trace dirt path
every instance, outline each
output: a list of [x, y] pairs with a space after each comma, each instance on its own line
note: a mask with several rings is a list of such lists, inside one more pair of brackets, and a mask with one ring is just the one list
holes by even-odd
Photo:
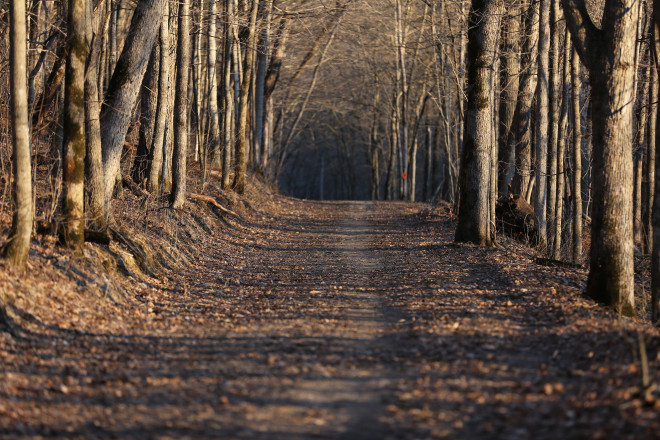
[[641, 378], [637, 334], [644, 334], [653, 381], [660, 382], [660, 334], [643, 323], [618, 318], [580, 296], [584, 271], [537, 267], [525, 255], [510, 249], [483, 249], [452, 244], [453, 223], [443, 211], [429, 212], [421, 205], [398, 203], [318, 203], [279, 199], [276, 214], [265, 213], [262, 220], [234, 222], [202, 247], [204, 258], [190, 268], [173, 274], [169, 279], [136, 285], [138, 306], [116, 311], [105, 328], [82, 316], [75, 320], [66, 314], [50, 319], [32, 315], [18, 303], [13, 313], [25, 316], [14, 337], [0, 335], [0, 438], [195, 438], [284, 439], [334, 438], [357, 439], [492, 438], [659, 438], [660, 430], [657, 398], [645, 402], [637, 393]]

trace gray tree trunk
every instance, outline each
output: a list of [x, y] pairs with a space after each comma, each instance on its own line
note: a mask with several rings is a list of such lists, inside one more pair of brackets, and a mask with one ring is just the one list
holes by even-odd
[[100, 119], [102, 137], [105, 197], [107, 208], [113, 192], [116, 177], [119, 171], [122, 151], [127, 130], [130, 123], [132, 110], [135, 105], [143, 78], [166, 3], [166, 0], [142, 0], [138, 4], [134, 13], [124, 48], [120, 56], [112, 76], [101, 112]]
[[209, 0], [208, 39], [208, 76], [209, 98], [208, 104], [210, 134], [209, 132], [209, 150], [214, 158], [219, 157], [220, 141], [220, 136], [218, 102], [217, 46], [217, 39], [218, 35], [217, 28], [217, 0]]
[[562, 235], [565, 185], [567, 180], [565, 172], [565, 157], [570, 95], [570, 64], [572, 49], [570, 42], [568, 31], [566, 31], [564, 64], [563, 65], [563, 86], [561, 110], [558, 128], [557, 168], [556, 208], [555, 213], [553, 249], [552, 258], [558, 261], [561, 257]]
[[256, 24], [260, 0], [253, 0], [249, 23], [246, 49], [245, 64], [241, 86], [237, 135], [235, 175], [233, 188], [238, 193], [242, 195], [245, 191], [246, 184], [247, 162], [248, 135], [247, 133], [249, 97], [254, 67], [254, 62], [256, 55]]
[[[651, 273], [651, 304], [652, 322], [656, 327], [660, 327], [660, 179], [656, 178], [654, 181], [654, 192], [652, 212], [652, 227], [653, 233]], [[655, 175], [660, 177], [660, 157], [657, 156], [660, 151], [657, 146], [660, 141], [660, 130], [656, 130], [660, 117], [660, 111], [657, 111], [657, 103], [660, 98], [659, 89], [657, 85], [658, 79], [657, 70], [660, 66], [657, 56], [660, 51], [660, 42], [657, 40], [660, 33], [660, 0], [654, 0], [653, 4], [654, 8], [654, 22], [653, 43], [656, 55], [653, 66], [656, 71], [654, 91], [657, 93], [651, 99], [656, 102], [656, 119], [654, 130], [655, 134], [654, 138], [656, 154], [655, 159]]]
[[26, 11], [25, 0], [16, 0], [9, 3], [10, 13], [10, 51], [12, 127], [14, 151], [13, 158], [14, 174], [13, 197], [16, 206], [14, 212], [11, 231], [7, 240], [3, 247], [3, 255], [14, 267], [23, 268], [27, 262], [33, 219], [32, 187], [27, 87], [27, 47], [26, 24]]
[[170, 80], [169, 76], [170, 66], [170, 47], [169, 24], [169, 8], [166, 4], [166, 10], [161, 19], [159, 36], [160, 52], [158, 83], [158, 90], [157, 105], [153, 138], [149, 156], [147, 173], [148, 177], [148, 186], [150, 191], [155, 193], [159, 190], [163, 165], [163, 161], [165, 145], [165, 134], [169, 111], [169, 96]]
[[265, 9], [263, 15], [263, 28], [259, 39], [257, 61], [257, 70], [255, 86], [255, 110], [254, 133], [253, 160], [256, 167], [262, 167], [261, 161], [263, 156], [264, 136], [265, 93], [270, 34], [270, 30], [272, 18], [273, 0], [266, 0]]
[[62, 239], [65, 245], [80, 252], [84, 243], [84, 170], [86, 146], [85, 139], [85, 112], [84, 99], [85, 77], [85, 66], [87, 55], [85, 20], [86, 20], [86, 0], [69, 0], [68, 21], [68, 52], [65, 79], [64, 124], [63, 159], [63, 211], [64, 219], [61, 230]]
[[[234, 128], [233, 123], [235, 110], [234, 107], [234, 94], [232, 86], [232, 63], [236, 62], [233, 58], [233, 51], [232, 49], [234, 44], [232, 32], [234, 16], [233, 4], [230, 0], [225, 3], [225, 9], [228, 22], [225, 25], [225, 54], [223, 78], [224, 84], [224, 117], [223, 121], [224, 141], [224, 151], [222, 157], [222, 189], [229, 189], [231, 182], [230, 176], [232, 155], [234, 144]], [[216, 164], [220, 158], [216, 157]]]
[[575, 48], [572, 52], [571, 63], [572, 116], [573, 120], [573, 137], [572, 141], [573, 147], [574, 176], [573, 199], [573, 245], [572, 250], [573, 262], [577, 264], [582, 264], [582, 216], [583, 212], [582, 193], [582, 133], [580, 107], [580, 90], [581, 86], [580, 73], [580, 64], [579, 57]]
[[521, 38], [520, 30], [519, 4], [517, 0], [511, 5], [505, 18], [506, 22], [503, 39], [504, 43], [501, 64], [501, 97], [499, 111], [498, 153], [499, 163], [499, 194], [502, 196], [507, 194], [515, 166], [515, 144], [511, 135], [512, 124], [514, 116], [519, 89], [520, 63], [519, 42]]
[[182, 209], [185, 202], [186, 194], [188, 137], [188, 89], [191, 51], [190, 44], [190, 0], [180, 0], [179, 15], [178, 38], [176, 63], [177, 71], [174, 109], [175, 113], [174, 132], [174, 150], [172, 159], [173, 185], [170, 200], [171, 207], [175, 209]]
[[[645, 219], [646, 229], [646, 251], [651, 254], [653, 246], [652, 208], [655, 196], [655, 185], [656, 137], [658, 105], [658, 76], [654, 61], [652, 56], [650, 74], [650, 94], [649, 99], [650, 103], [649, 128], [649, 139], [647, 159], [647, 197], [646, 201], [647, 211], [647, 215]], [[654, 38], [656, 32], [651, 32], [651, 37]]]
[[513, 136], [512, 142], [515, 146], [515, 170], [512, 182], [512, 193], [524, 196], [528, 189], [531, 176], [532, 118], [532, 106], [537, 85], [537, 59], [539, 27], [539, 12], [540, 0], [531, 0], [531, 3], [525, 6], [525, 36], [523, 42], [521, 65], [522, 69], [521, 80], [513, 123], [514, 128], [509, 136]]
[[467, 103], [463, 150], [460, 173], [458, 222], [455, 237], [457, 242], [471, 242], [481, 245], [491, 245], [491, 238], [489, 232], [489, 181], [492, 140], [492, 121], [493, 95], [491, 91], [493, 63], [497, 54], [497, 45], [501, 15], [504, 10], [504, 4], [497, 0], [472, 0], [469, 16], [468, 46]]
[[538, 62], [537, 108], [535, 125], [536, 131], [536, 159], [535, 164], [536, 194], [534, 203], [537, 222], [539, 245], [542, 249], [546, 247], [547, 239], [547, 170], [548, 160], [549, 90], [549, 62], [550, 40], [550, 0], [540, 0]]
[[634, 0], [606, 0], [601, 29], [596, 28], [589, 16], [583, 0], [564, 0], [564, 10], [573, 41], [581, 58], [588, 69], [592, 91], [593, 160], [593, 193], [591, 261], [586, 293], [594, 299], [626, 315], [634, 314], [634, 282], [632, 229], [633, 223], [632, 200], [633, 170], [630, 148], [632, 141], [632, 123], [634, 96], [630, 86], [634, 80], [634, 58], [635, 30], [638, 18], [638, 9], [634, 7]]
[[134, 160], [132, 172], [132, 179], [141, 186], [147, 178], [149, 156], [152, 156], [153, 140], [154, 131], [156, 123], [156, 117], [158, 101], [159, 67], [160, 53], [160, 45], [155, 41], [142, 86], [140, 110], [141, 112], [138, 144]]
[[560, 12], [559, 0], [550, 0], [551, 4], [550, 11], [550, 37], [551, 41], [550, 56], [550, 66], [548, 128], [548, 147], [547, 212], [547, 240], [550, 252], [554, 255], [554, 244], [556, 229], [555, 224], [558, 199], [559, 195], [557, 190], [558, 180], [558, 155], [560, 102], [561, 104], [560, 91], [561, 85], [559, 68], [560, 52], [559, 42], [560, 32], [559, 28]]
[[[92, 227], [102, 230], [106, 225], [106, 217], [103, 181], [102, 143], [99, 116], [101, 105], [102, 93], [99, 89], [101, 85], [99, 71], [104, 71], [101, 63], [102, 47], [102, 33], [104, 29], [105, 20], [96, 17], [92, 21], [92, 1], [88, 0], [87, 9], [87, 18], [88, 22], [86, 26], [87, 38], [90, 51], [85, 79], [85, 132], [87, 147], [85, 163], [87, 203], [85, 207], [86, 215], [90, 222]], [[97, 22], [99, 26], [93, 26], [93, 21]]]

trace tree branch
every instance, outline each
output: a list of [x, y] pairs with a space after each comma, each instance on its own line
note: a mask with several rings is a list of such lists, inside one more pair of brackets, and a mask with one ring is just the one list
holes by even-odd
[[597, 61], [599, 50], [598, 51], [601, 31], [597, 28], [591, 19], [587, 10], [584, 0], [562, 0], [562, 4], [567, 23], [572, 39], [580, 58], [590, 71]]

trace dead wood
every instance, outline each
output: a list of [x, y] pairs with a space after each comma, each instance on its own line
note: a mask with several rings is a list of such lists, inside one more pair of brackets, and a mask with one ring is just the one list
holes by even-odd
[[199, 194], [191, 193], [187, 195], [192, 199], [209, 203], [222, 212], [226, 214], [238, 217], [238, 214], [231, 210], [219, 204], [216, 199], [212, 197]]

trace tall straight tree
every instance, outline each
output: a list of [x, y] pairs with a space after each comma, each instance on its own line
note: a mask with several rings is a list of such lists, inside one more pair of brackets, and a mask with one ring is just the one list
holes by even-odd
[[606, 0], [600, 30], [593, 24], [583, 0], [564, 0], [564, 11], [575, 47], [588, 70], [592, 93], [593, 159], [593, 193], [591, 261], [586, 294], [592, 298], [625, 314], [634, 314], [634, 284], [632, 231], [633, 223], [632, 201], [633, 179], [633, 165], [630, 147], [632, 143], [632, 118], [635, 99], [633, 85], [635, 73], [634, 47], [639, 8], [634, 6], [635, 0]]
[[87, 13], [86, 36], [90, 52], [87, 62], [87, 70], [85, 76], [85, 127], [86, 147], [85, 164], [87, 203], [85, 207], [86, 215], [94, 227], [100, 230], [106, 226], [102, 154], [102, 142], [99, 119], [102, 84], [100, 80], [99, 70], [103, 71], [102, 64], [103, 40], [101, 36], [104, 20], [104, 8], [99, 8], [98, 12], [93, 12], [93, 0], [88, 0]]
[[573, 262], [577, 264], [582, 264], [582, 226], [583, 222], [582, 215], [583, 211], [582, 196], [582, 133], [580, 109], [580, 63], [577, 51], [573, 49], [571, 55], [571, 101], [573, 125], [573, 171], [574, 175], [573, 198], [573, 241], [572, 252]]
[[519, 85], [520, 65], [519, 43], [521, 38], [520, 31], [520, 19], [519, 15], [520, 7], [520, 0], [514, 0], [508, 8], [506, 18], [505, 31], [503, 37], [504, 46], [501, 61], [501, 68], [500, 79], [502, 96], [500, 101], [499, 118], [500, 125], [498, 134], [499, 162], [499, 195], [506, 195], [513, 172], [513, 168], [515, 164], [515, 146], [510, 135], [518, 94]]
[[15, 205], [11, 231], [7, 240], [3, 247], [3, 255], [14, 266], [23, 268], [27, 262], [33, 218], [32, 190], [29, 123], [28, 117], [27, 73], [26, 5], [24, 0], [16, 0], [9, 3], [10, 13], [10, 36], [11, 40], [10, 51], [12, 125], [14, 150], [13, 155], [14, 174], [13, 197]]
[[169, 8], [167, 4], [165, 12], [162, 16], [159, 34], [160, 54], [158, 84], [158, 102], [156, 112], [156, 116], [153, 139], [153, 143], [148, 161], [148, 186], [150, 191], [157, 192], [160, 187], [163, 165], [165, 141], [166, 123], [168, 118], [169, 108], [169, 95], [170, 47], [169, 24]]
[[177, 70], [175, 98], [174, 147], [172, 171], [173, 175], [173, 186], [170, 198], [171, 207], [175, 209], [181, 209], [184, 205], [186, 193], [188, 133], [187, 127], [188, 119], [188, 88], [191, 51], [190, 44], [190, 0], [181, 0], [179, 11], [178, 43], [176, 60]]
[[[658, 157], [660, 138], [660, 130], [657, 130], [657, 126], [660, 119], [660, 111], [656, 110], [655, 145], [656, 152], [655, 163], [655, 186], [652, 213], [652, 226], [653, 232], [652, 255], [652, 265], [651, 270], [652, 276], [651, 297], [652, 321], [654, 325], [660, 327], [660, 178], [660, 157]], [[658, 51], [660, 47], [659, 34], [660, 36], [660, 0], [654, 0], [654, 22], [653, 43], [655, 51], [654, 67], [656, 70], [660, 68], [660, 63], [658, 59]], [[660, 98], [660, 90], [657, 86], [653, 88], [657, 94], [651, 98], [657, 103]], [[657, 74], [656, 75], [656, 82], [658, 81]]]
[[457, 242], [471, 242], [481, 245], [490, 245], [488, 200], [489, 200], [490, 163], [492, 143], [492, 117], [494, 101], [492, 90], [492, 69], [496, 55], [501, 16], [504, 9], [503, 1], [496, 0], [472, 0], [469, 16], [467, 75], [467, 103], [463, 151], [460, 174], [460, 186], [458, 222], [455, 237]]
[[538, 56], [538, 72], [536, 126], [536, 151], [535, 172], [536, 184], [535, 211], [537, 222], [539, 245], [542, 249], [546, 246], [547, 238], [547, 172], [549, 109], [549, 62], [550, 40], [550, 0], [540, 0], [539, 31]]
[[234, 190], [240, 194], [244, 193], [246, 184], [247, 158], [248, 139], [247, 130], [249, 107], [249, 95], [252, 82], [254, 61], [256, 56], [256, 24], [260, 0], [253, 0], [253, 2], [249, 20], [247, 42], [245, 50], [245, 66], [240, 91], [240, 97], [237, 134], [236, 157], [235, 171]]
[[86, 0], [69, 0], [68, 15], [68, 50], [65, 80], [63, 163], [64, 201], [63, 209], [64, 219], [61, 233], [65, 245], [74, 249], [81, 249], [84, 243], [84, 168], [86, 147], [85, 136], [85, 114], [84, 99], [85, 77], [85, 66], [87, 55], [85, 20], [86, 20]]
[[208, 37], [208, 86], [209, 92], [208, 105], [209, 129], [210, 127], [209, 140], [209, 149], [215, 157], [218, 154], [220, 139], [218, 102], [217, 53], [217, 0], [209, 0]]
[[525, 33], [523, 41], [521, 62], [522, 70], [517, 101], [512, 128], [510, 134], [513, 138], [512, 142], [515, 146], [515, 168], [512, 183], [512, 193], [527, 196], [530, 183], [531, 170], [532, 126], [532, 106], [537, 85], [537, 58], [539, 30], [539, 14], [540, 0], [530, 0], [522, 3], [525, 10]]

